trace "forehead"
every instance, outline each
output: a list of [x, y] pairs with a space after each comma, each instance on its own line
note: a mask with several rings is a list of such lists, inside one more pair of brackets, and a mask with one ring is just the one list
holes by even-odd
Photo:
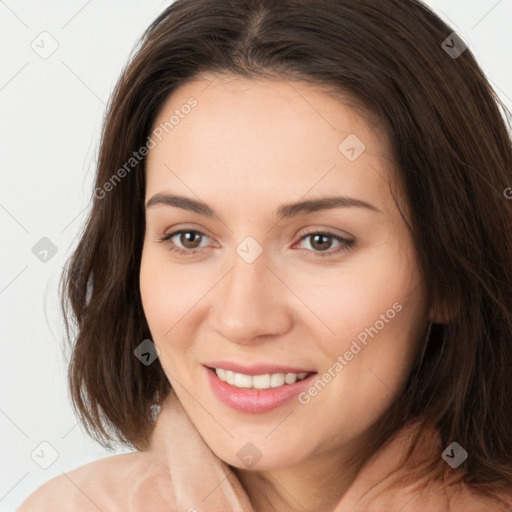
[[183, 190], [183, 180], [192, 190], [211, 193], [215, 190], [239, 194], [242, 183], [247, 193], [268, 195], [269, 190], [280, 191], [285, 187], [289, 195], [296, 199], [308, 193], [323, 192], [342, 186], [344, 193], [364, 193], [366, 198], [382, 204], [389, 198], [383, 197], [382, 186], [390, 170], [388, 149], [385, 134], [374, 124], [370, 124], [356, 112], [321, 88], [304, 82], [281, 80], [260, 80], [218, 75], [196, 80], [180, 87], [167, 99], [153, 125], [152, 134], [155, 146], [150, 150], [147, 161], [147, 195], [160, 192], [162, 187], [178, 187]]

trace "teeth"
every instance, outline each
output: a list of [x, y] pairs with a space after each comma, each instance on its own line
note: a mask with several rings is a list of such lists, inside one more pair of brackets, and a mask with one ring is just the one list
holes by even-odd
[[267, 374], [265, 375], [261, 375], [253, 376], [251, 380], [252, 380], [252, 387], [256, 388], [257, 389], [268, 389], [270, 386], [270, 376], [271, 375]]
[[[226, 370], [225, 376], [225, 380], [228, 384], [233, 385], [234, 385], [234, 375], [232, 371]], [[219, 377], [220, 379], [220, 376]]]
[[286, 384], [292, 384], [305, 378], [308, 374], [306, 371], [298, 374], [294, 373], [281, 373], [258, 375], [252, 376], [238, 373], [220, 368], [216, 368], [215, 371], [220, 380], [239, 388], [269, 389], [282, 386]]
[[274, 388], [277, 387], [284, 385], [285, 381], [285, 375], [282, 373], [278, 373], [276, 374], [272, 374], [270, 377], [270, 387]]
[[252, 377], [247, 375], [236, 373], [234, 375], [234, 385], [235, 387], [248, 388], [252, 387]]
[[297, 380], [298, 375], [293, 373], [287, 373], [285, 376], [285, 380], [286, 384], [292, 384], [296, 382]]

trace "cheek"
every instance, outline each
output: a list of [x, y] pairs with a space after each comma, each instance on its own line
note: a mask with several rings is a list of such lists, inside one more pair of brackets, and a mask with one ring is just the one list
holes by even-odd
[[194, 362], [200, 358], [192, 355], [197, 348], [194, 343], [198, 330], [204, 321], [208, 302], [206, 296], [214, 284], [211, 267], [205, 266], [194, 266], [180, 265], [170, 260], [164, 247], [145, 241], [141, 260], [140, 277], [140, 289], [144, 313], [151, 333], [152, 340], [160, 351], [160, 361], [169, 378], [176, 376], [180, 382], [186, 381], [194, 370]]
[[[142, 254], [140, 274], [140, 289], [143, 308], [149, 327], [154, 337], [160, 338], [165, 330], [165, 325], [169, 319], [165, 313], [173, 310], [172, 304], [173, 294], [167, 293], [165, 270], [162, 266], [149, 250], [144, 249]], [[167, 330], [170, 326], [171, 325], [167, 325]]]
[[185, 315], [183, 295], [179, 290], [182, 285], [179, 280], [179, 275], [160, 253], [162, 248], [145, 247], [142, 254], [140, 274], [140, 289], [143, 309], [151, 334], [151, 339], [159, 350], [159, 360], [169, 380], [176, 376], [180, 382], [184, 380], [182, 372], [186, 371], [182, 364], [176, 366], [176, 362], [184, 360], [183, 354], [186, 350], [186, 336], [182, 335], [183, 326], [184, 322], [179, 320]]
[[[376, 328], [381, 338], [384, 333], [394, 332], [393, 337], [410, 323], [415, 323], [421, 308], [416, 269], [410, 266], [405, 255], [400, 256], [392, 247], [383, 247], [381, 251], [375, 251], [350, 266], [319, 280], [318, 276], [309, 278], [303, 283], [300, 291], [304, 300], [317, 317], [318, 332], [325, 331], [325, 335], [320, 337], [327, 351], [332, 354], [347, 350], [352, 340], [358, 337], [363, 342], [369, 335], [367, 329]], [[318, 319], [323, 323], [323, 328]], [[300, 286], [297, 281], [296, 287]]]
[[196, 300], [199, 292], [196, 280], [189, 279], [179, 266], [170, 264], [165, 254], [165, 250], [159, 246], [155, 248], [145, 245], [142, 254], [140, 274], [140, 289], [143, 308], [154, 342], [161, 348], [167, 349], [168, 342], [173, 339], [173, 344], [183, 336], [177, 336], [182, 326], [182, 319], [186, 317], [187, 311]]
[[[357, 397], [357, 401], [384, 401], [399, 389], [410, 370], [422, 333], [423, 317], [426, 312], [423, 294], [416, 268], [410, 265], [405, 255], [400, 256], [397, 251], [388, 251], [354, 269], [330, 283], [330, 293], [326, 286], [323, 294], [316, 297], [315, 308], [322, 313], [322, 320], [336, 333], [319, 337], [318, 342], [326, 355], [324, 372], [329, 369], [342, 377], [334, 379], [336, 383], [332, 388], [333, 392], [343, 394], [349, 391], [351, 400]], [[343, 357], [343, 369], [333, 367], [339, 356]]]

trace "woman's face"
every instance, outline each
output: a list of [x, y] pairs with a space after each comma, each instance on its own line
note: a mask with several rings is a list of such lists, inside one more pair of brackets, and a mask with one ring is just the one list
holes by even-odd
[[428, 310], [410, 235], [391, 196], [388, 181], [392, 171], [384, 135], [337, 100], [306, 83], [251, 80], [220, 76], [188, 83], [173, 93], [156, 120], [147, 162], [146, 229], [141, 265], [140, 282], [144, 311], [166, 375], [193, 423], [214, 453], [233, 467], [259, 469], [282, 468], [350, 453], [359, 449], [408, 376], [426, 325]]

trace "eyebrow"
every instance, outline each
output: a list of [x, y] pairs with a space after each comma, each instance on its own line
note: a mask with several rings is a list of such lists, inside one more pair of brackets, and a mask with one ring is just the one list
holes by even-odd
[[[277, 215], [278, 219], [283, 219], [295, 217], [301, 215], [305, 215], [320, 211], [325, 210], [343, 207], [359, 207], [368, 209], [382, 214], [380, 210], [373, 205], [362, 200], [345, 196], [331, 196], [322, 198], [303, 201], [286, 204], [280, 206], [277, 211]], [[146, 209], [156, 205], [165, 205], [177, 207], [186, 210], [194, 212], [207, 217], [213, 217], [217, 216], [213, 209], [209, 207], [206, 203], [188, 197], [170, 194], [158, 193], [149, 199], [145, 205]]]

